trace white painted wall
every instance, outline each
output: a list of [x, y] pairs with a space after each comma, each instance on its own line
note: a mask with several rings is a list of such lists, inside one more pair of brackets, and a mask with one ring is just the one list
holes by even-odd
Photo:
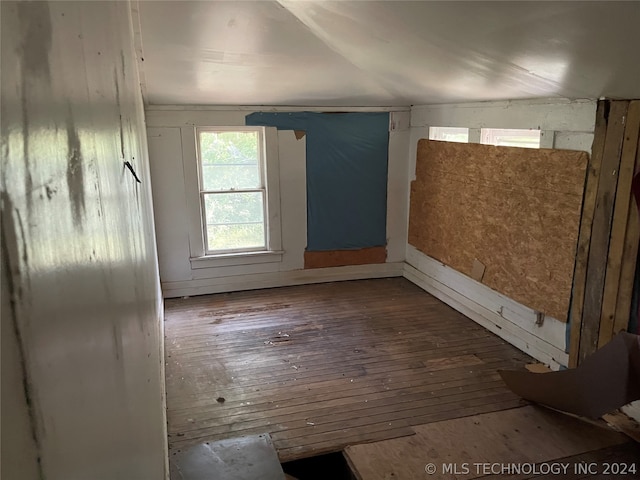
[[[567, 324], [548, 316], [541, 325], [537, 325], [535, 312], [526, 306], [519, 304], [428, 257], [407, 244], [405, 276], [429, 292], [537, 359], [555, 368], [567, 365], [568, 360], [565, 333]], [[484, 128], [538, 129], [554, 138], [547, 141], [553, 148], [579, 150], [590, 152], [595, 124], [596, 100], [541, 99], [530, 100], [414, 106], [411, 110], [411, 120], [408, 168], [410, 181], [414, 179], [418, 139], [428, 138], [429, 127], [465, 127], [470, 129], [470, 140], [479, 139], [479, 129]]]
[[[402, 275], [407, 233], [406, 222], [407, 175], [409, 111], [394, 112], [392, 116], [389, 149], [389, 168], [387, 218], [387, 263], [383, 265], [353, 266], [304, 270], [304, 252], [307, 240], [306, 223], [306, 138], [296, 139], [293, 131], [277, 131], [277, 139], [282, 239], [282, 255], [269, 256], [235, 265], [229, 263], [206, 267], [190, 258], [196, 256], [193, 237], [200, 232], [192, 227], [201, 221], [189, 206], [198, 201], [195, 151], [193, 144], [195, 126], [245, 126], [245, 116], [258, 108], [238, 107], [232, 110], [221, 107], [167, 107], [150, 107], [147, 111], [147, 126], [153, 190], [156, 199], [155, 212], [161, 280], [164, 296], [170, 297], [317, 282]], [[293, 110], [287, 107], [281, 111]]]
[[[2, 343], [2, 478], [17, 480], [40, 478], [63, 480], [163, 479], [166, 475], [166, 427], [164, 401], [162, 306], [159, 285], [143, 110], [133, 46], [129, 2], [2, 2]], [[143, 182], [138, 184], [122, 164], [127, 159]]]
[[422, 138], [428, 138], [429, 127], [464, 127], [470, 129], [470, 142], [474, 141], [474, 132], [479, 142], [479, 129], [484, 128], [537, 129], [554, 136], [550, 144], [555, 148], [586, 151], [590, 153], [595, 125], [595, 115], [597, 102], [592, 100], [544, 99], [521, 100], [414, 106], [411, 110], [410, 170], [412, 179], [415, 179], [415, 165], [417, 141]]

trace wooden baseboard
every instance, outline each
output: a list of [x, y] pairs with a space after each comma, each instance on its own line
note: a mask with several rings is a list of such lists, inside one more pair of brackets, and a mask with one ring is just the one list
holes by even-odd
[[177, 282], [162, 282], [163, 298], [170, 298], [247, 290], [339, 281], [403, 276], [404, 262], [390, 263], [323, 268], [312, 269], [239, 275]]
[[305, 269], [356, 265], [379, 264], [385, 263], [387, 255], [386, 247], [381, 246], [351, 250], [312, 251], [304, 251], [304, 263]]
[[498, 293], [462, 274], [419, 252], [413, 246], [408, 246], [404, 276], [412, 282], [526, 353], [556, 370], [568, 364], [568, 354], [564, 351], [566, 324], [552, 318], [546, 318], [541, 326], [535, 325], [536, 317], [534, 311]]

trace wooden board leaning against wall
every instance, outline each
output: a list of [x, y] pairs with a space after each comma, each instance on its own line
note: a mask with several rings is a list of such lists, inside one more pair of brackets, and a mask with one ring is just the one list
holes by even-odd
[[[584, 184], [588, 155], [584, 152], [544, 149], [530, 149], [419, 140], [415, 179], [411, 188], [409, 243], [425, 254], [477, 280], [520, 303], [551, 317], [567, 322]], [[481, 263], [485, 270], [479, 279], [473, 271]]]
[[583, 359], [608, 342], [618, 331], [627, 331], [630, 315], [632, 294], [640, 233], [640, 223], [631, 188], [634, 175], [640, 170], [640, 151], [638, 147], [640, 127], [640, 101], [615, 101], [603, 100], [598, 103], [595, 134], [585, 190], [575, 269], [571, 310], [570, 366], [577, 366]]

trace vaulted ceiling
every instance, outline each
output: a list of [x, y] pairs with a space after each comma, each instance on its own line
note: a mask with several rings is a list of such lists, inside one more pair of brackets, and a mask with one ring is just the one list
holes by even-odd
[[385, 106], [546, 97], [595, 98], [602, 96], [621, 98], [640, 98], [640, 2], [547, 2], [311, 1], [142, 1], [138, 4], [147, 102], [153, 104]]

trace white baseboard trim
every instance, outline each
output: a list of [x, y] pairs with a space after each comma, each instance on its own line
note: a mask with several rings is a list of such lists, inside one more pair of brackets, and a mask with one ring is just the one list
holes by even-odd
[[555, 370], [568, 364], [568, 355], [561, 346], [565, 344], [564, 335], [566, 324], [548, 316], [541, 327], [535, 325], [535, 312], [528, 308], [500, 294], [431, 258], [417, 251], [414, 247], [408, 246], [404, 275], [408, 279], [426, 291], [539, 361], [548, 365]]
[[404, 262], [323, 268], [277, 272], [261, 273], [192, 280], [176, 282], [162, 282], [163, 298], [170, 298], [228, 292], [298, 285], [339, 281], [394, 277], [403, 276], [404, 268]]

